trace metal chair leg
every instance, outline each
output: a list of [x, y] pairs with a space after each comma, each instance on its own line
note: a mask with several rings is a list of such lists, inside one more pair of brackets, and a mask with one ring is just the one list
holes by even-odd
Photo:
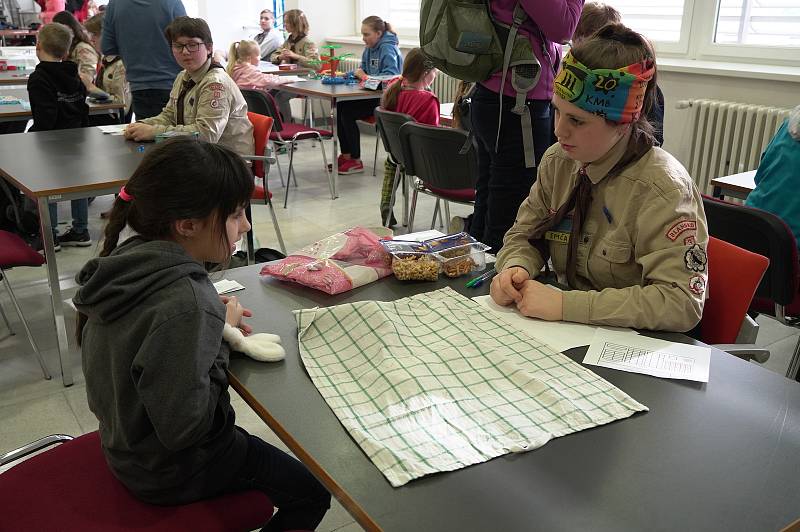
[[274, 142], [273, 141], [273, 146], [276, 164], [279, 173], [279, 177], [281, 184], [282, 188], [286, 186], [283, 178], [281, 166], [279, 161], [278, 152], [278, 145]]
[[6, 326], [9, 331], [9, 335], [11, 336], [15, 335], [15, 333], [12, 327], [2, 306], [2, 304], [0, 304], [0, 314], [2, 314], [3, 321], [4, 321]]
[[247, 219], [251, 226], [250, 230], [246, 233], [246, 237], [247, 255], [248, 265], [255, 264], [255, 260], [254, 255], [255, 251], [254, 246], [254, 228], [251, 205], [252, 204], [248, 203], [245, 212]]
[[444, 233], [449, 233], [449, 222], [451, 218], [449, 206], [449, 202], [446, 200], [444, 200], [443, 205], [444, 214], [444, 218], [442, 221], [443, 228], [445, 229]]
[[413, 232], [413, 224], [415, 215], [416, 207], [418, 196], [418, 191], [415, 186], [412, 193], [411, 203], [408, 222], [408, 232], [411, 233]]
[[328, 179], [329, 183], [329, 187], [331, 195], [331, 200], [335, 199], [335, 194], [333, 178], [333, 170], [329, 168], [327, 161], [327, 156], [324, 143], [320, 136], [320, 148], [322, 153], [324, 169], [325, 169]]
[[[287, 181], [287, 185], [285, 189], [284, 208], [287, 208], [288, 200], [288, 193], [290, 186], [293, 174], [293, 163], [294, 145], [294, 141], [288, 144], [290, 152], [289, 153], [289, 165], [287, 173], [288, 176]], [[296, 177], [295, 180], [296, 183]]]
[[47, 368], [41, 353], [35, 341], [27, 323], [9, 282], [5, 274], [0, 269], [0, 275], [2, 275], [3, 281], [11, 299], [13, 305], [21, 321], [39, 362], [45, 379], [49, 381], [52, 377]]
[[380, 139], [380, 134], [376, 124], [375, 129], [376, 139], [373, 166], [373, 177], [377, 176], [376, 175], [377, 161], [378, 155], [378, 151]]
[[436, 224], [437, 214], [440, 218], [440, 200], [441, 199], [437, 198], [434, 210], [431, 224], [430, 228], [431, 230], [435, 229]]
[[400, 174], [400, 166], [396, 164], [395, 174], [393, 180], [390, 198], [389, 203], [389, 207], [384, 223], [384, 227], [390, 227], [390, 221], [393, 211], [395, 203], [396, 198], [396, 194], [397, 188], [399, 184]]
[[281, 251], [285, 254], [287, 254], [286, 248], [278, 222], [276, 215], [271, 199], [268, 198], [267, 201], [268, 206], [273, 223], [279, 245]]
[[412, 177], [407, 175], [404, 170], [401, 170], [402, 174], [403, 200], [404, 198], [403, 213], [403, 225], [408, 227], [409, 213], [409, 202], [410, 198], [409, 189]]

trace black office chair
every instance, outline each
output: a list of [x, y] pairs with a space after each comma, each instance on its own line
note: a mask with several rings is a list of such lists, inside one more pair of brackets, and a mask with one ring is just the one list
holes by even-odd
[[[402, 146], [399, 132], [402, 125], [408, 122], [415, 122], [414, 118], [407, 114], [389, 111], [380, 107], [376, 107], [375, 112], [376, 124], [378, 131], [378, 135], [382, 140], [384, 147], [392, 163], [396, 165], [396, 168], [388, 210], [384, 222], [385, 227], [389, 227], [395, 201], [397, 188], [401, 181], [404, 185], [403, 191], [404, 201], [404, 218], [408, 217], [408, 194], [405, 185], [406, 177], [404, 168]], [[405, 224], [408, 221], [404, 219]]]
[[295, 147], [300, 140], [318, 140], [321, 148], [324, 168], [328, 177], [331, 196], [334, 200], [333, 177], [328, 167], [326, 154], [323, 139], [331, 139], [333, 135], [331, 131], [320, 129], [283, 121], [273, 96], [262, 91], [246, 89], [240, 89], [248, 106], [248, 111], [273, 118], [273, 127], [270, 137], [274, 147], [286, 146], [289, 152], [289, 165], [287, 181], [284, 185], [281, 167], [279, 161], [277, 165], [281, 182], [285, 187], [284, 208], [287, 208], [289, 186], [294, 176], [295, 187], [297, 182], [293, 167], [293, 157]]
[[[704, 196], [703, 201], [710, 235], [747, 250], [769, 258], [770, 264], [756, 292], [756, 298], [750, 309], [772, 315], [783, 324], [794, 327], [800, 327], [800, 317], [790, 314], [798, 309], [798, 288], [800, 281], [800, 270], [796, 240], [788, 226], [778, 216], [765, 211]], [[797, 341], [786, 376], [797, 380], [800, 361], [800, 340]]]
[[412, 232], [418, 194], [422, 193], [437, 197], [437, 207], [434, 212], [434, 226], [438, 209], [438, 200], [444, 200], [445, 220], [450, 220], [449, 201], [474, 206], [475, 196], [475, 186], [478, 176], [477, 152], [468, 133], [451, 128], [445, 128], [413, 123], [406, 123], [399, 128], [406, 174], [418, 177], [414, 184], [408, 224], [408, 231]]

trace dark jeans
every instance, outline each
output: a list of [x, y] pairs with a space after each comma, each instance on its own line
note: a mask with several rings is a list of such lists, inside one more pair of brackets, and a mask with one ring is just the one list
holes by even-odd
[[[471, 109], [471, 119], [476, 140], [479, 170], [474, 213], [469, 225], [469, 231], [472, 236], [491, 247], [494, 254], [502, 247], [502, 238], [514, 223], [519, 206], [528, 195], [531, 187], [536, 178], [536, 168], [525, 168], [525, 162], [520, 117], [510, 111], [515, 104], [513, 98], [504, 96], [500, 142], [496, 153], [495, 148], [499, 110], [499, 95], [479, 84], [472, 98]], [[551, 143], [551, 127], [550, 102], [546, 100], [528, 100], [528, 106], [531, 113], [536, 165], [540, 161], [543, 154]]]
[[330, 506], [331, 496], [318, 480], [299, 461], [257, 437], [248, 434], [248, 449], [246, 459], [231, 484], [223, 491], [228, 492], [237, 492], [249, 490], [259, 490], [266, 494], [279, 510], [262, 530], [268, 532], [288, 530], [314, 530], [321, 521]]
[[136, 116], [136, 120], [157, 116], [163, 109], [169, 100], [170, 90], [166, 89], [145, 89], [132, 91], [132, 103], [133, 111]]
[[374, 109], [380, 105], [380, 97], [375, 99], [342, 101], [337, 103], [337, 129], [340, 148], [340, 152], [344, 154], [350, 154], [353, 159], [360, 159], [360, 133], [356, 121], [360, 119], [364, 119], [374, 115]]

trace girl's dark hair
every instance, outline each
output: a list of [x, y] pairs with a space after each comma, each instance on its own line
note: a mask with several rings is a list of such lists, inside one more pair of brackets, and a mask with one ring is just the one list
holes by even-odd
[[390, 85], [383, 95], [381, 105], [385, 109], [391, 111], [395, 111], [400, 92], [402, 89], [403, 82], [407, 81], [411, 83], [416, 83], [423, 79], [429, 72], [435, 68], [432, 62], [421, 48], [413, 48], [407, 54], [403, 62], [402, 79]]
[[389, 32], [395, 33], [392, 28], [389, 22], [385, 21], [378, 16], [367, 16], [361, 23], [370, 27], [373, 31], [382, 33]]
[[186, 137], [179, 137], [156, 145], [148, 152], [124, 187], [126, 191], [134, 200], [127, 202], [118, 197], [113, 204], [105, 230], [103, 246], [99, 256], [108, 256], [117, 246], [120, 234], [126, 225], [147, 241], [172, 238], [173, 224], [177, 220], [193, 218], [203, 219], [213, 215], [221, 238], [228, 244], [225, 224], [228, 217], [239, 208], [249, 202], [254, 186], [252, 174], [244, 160], [232, 151], [219, 145]]
[[210, 29], [208, 25], [204, 19], [185, 16], [181, 16], [175, 18], [166, 28], [164, 33], [168, 43], [172, 43], [179, 37], [197, 38], [201, 39], [203, 43], [211, 45], [213, 41]]
[[[174, 221], [195, 218], [212, 220], [221, 239], [229, 246], [226, 229], [227, 218], [239, 208], [248, 204], [254, 188], [253, 175], [244, 160], [232, 151], [219, 145], [186, 137], [179, 137], [159, 144], [150, 149], [125, 185], [126, 192], [134, 198], [128, 202], [117, 197], [110, 212], [104, 235], [103, 246], [98, 256], [106, 257], [117, 247], [120, 234], [127, 225], [144, 240], [160, 240], [172, 238]], [[76, 333], [79, 346], [86, 316], [79, 312]]]
[[63, 24], [70, 28], [73, 34], [72, 42], [70, 48], [70, 54], [80, 41], [91, 45], [90, 43], [85, 29], [75, 17], [73, 14], [67, 11], [58, 12], [51, 21]]
[[657, 74], [654, 51], [650, 42], [643, 36], [620, 23], [610, 23], [601, 28], [589, 38], [576, 44], [570, 51], [576, 59], [589, 68], [594, 69], [601, 68], [614, 69], [648, 60], [652, 60], [655, 71], [646, 89], [641, 113], [638, 119], [631, 123], [631, 134], [626, 154], [618, 164], [612, 169], [612, 173], [622, 169], [641, 158], [656, 142], [654, 136], [654, 129], [647, 119], [647, 115], [654, 103]]

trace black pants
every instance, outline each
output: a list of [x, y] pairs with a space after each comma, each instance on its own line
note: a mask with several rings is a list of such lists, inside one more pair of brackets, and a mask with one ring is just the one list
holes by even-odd
[[374, 115], [374, 109], [380, 105], [380, 97], [375, 99], [342, 101], [337, 103], [337, 129], [340, 148], [340, 152], [344, 154], [350, 154], [353, 159], [360, 159], [360, 133], [356, 121], [360, 119], [364, 119]]
[[[513, 97], [504, 97], [499, 147], [495, 153], [495, 147], [500, 109], [498, 94], [478, 85], [472, 98], [471, 109], [471, 120], [478, 150], [479, 177], [476, 186], [476, 198], [473, 216], [469, 224], [469, 231], [472, 236], [491, 247], [494, 254], [501, 250], [503, 237], [513, 224], [520, 204], [527, 196], [536, 177], [536, 168], [526, 168], [520, 117], [510, 111], [515, 104]], [[529, 100], [527, 103], [531, 114], [536, 165], [540, 161], [543, 154], [551, 143], [551, 127], [550, 104], [549, 100]]]
[[288, 530], [314, 530], [321, 521], [330, 506], [331, 496], [318, 480], [299, 461], [257, 437], [248, 434], [248, 449], [246, 459], [231, 484], [224, 491], [230, 493], [251, 490], [261, 491], [267, 495], [279, 510], [262, 530], [268, 532]]
[[164, 89], [145, 89], [132, 91], [132, 103], [133, 111], [136, 116], [136, 120], [157, 116], [163, 109], [169, 101], [170, 90]]

